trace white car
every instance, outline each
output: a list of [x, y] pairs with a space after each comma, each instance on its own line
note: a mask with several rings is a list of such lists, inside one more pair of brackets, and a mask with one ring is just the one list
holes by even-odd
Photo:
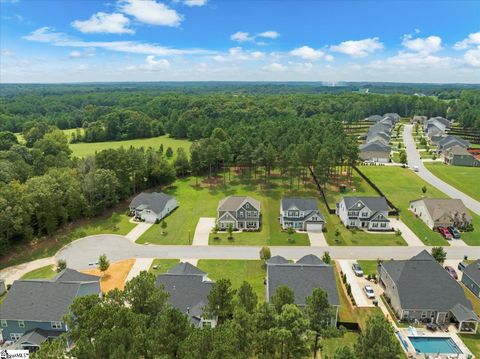
[[419, 172], [419, 167], [418, 166], [414, 166], [413, 168], [415, 172]]
[[367, 297], [367, 298], [371, 299], [375, 299], [375, 294], [373, 288], [369, 285], [365, 285], [363, 289]]

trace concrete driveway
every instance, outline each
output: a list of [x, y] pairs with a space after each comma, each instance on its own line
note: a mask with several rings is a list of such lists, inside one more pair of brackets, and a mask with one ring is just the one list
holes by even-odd
[[22, 276], [31, 271], [48, 265], [52, 265], [56, 264], [55, 257], [47, 257], [49, 258], [44, 258], [36, 260], [26, 263], [6, 268], [0, 271], [0, 279], [4, 280], [6, 285], [11, 284], [16, 280], [20, 279]]
[[358, 307], [374, 307], [373, 301], [372, 299], [368, 299], [366, 295], [363, 290], [363, 287], [368, 284], [371, 286], [375, 293], [377, 301], [380, 301], [380, 297], [381, 291], [380, 287], [370, 282], [364, 277], [357, 277], [354, 273], [352, 269], [352, 264], [356, 261], [352, 260], [340, 260], [336, 262], [338, 262], [343, 273], [345, 273], [347, 278], [347, 283], [349, 283], [351, 287], [352, 294]]
[[477, 214], [480, 214], [480, 202], [476, 200], [436, 177], [429, 171], [425, 167], [415, 146], [415, 142], [412, 133], [413, 125], [405, 125], [403, 136], [409, 165], [412, 169], [414, 165], [419, 167], [419, 171], [415, 173], [424, 180], [449, 196], [449, 197], [462, 200], [465, 206]]
[[133, 278], [140, 274], [141, 271], [148, 271], [150, 268], [152, 264], [153, 260], [153, 258], [137, 258], [135, 262], [127, 276], [126, 281], [127, 282], [131, 280]]
[[328, 244], [325, 237], [323, 232], [319, 231], [309, 231], [307, 232], [311, 247], [312, 246], [328, 246]]
[[137, 239], [147, 231], [153, 224], [154, 223], [138, 222], [131, 222], [133, 223], [137, 223], [137, 225], [127, 234], [125, 236], [127, 239], [134, 243]]
[[208, 246], [209, 235], [214, 227], [216, 219], [215, 218], [201, 217], [198, 222], [195, 231], [192, 244], [194, 246]]
[[398, 229], [402, 232], [402, 236], [409, 246], [424, 246], [423, 242], [419, 239], [411, 229], [400, 220], [395, 218], [389, 218], [390, 220], [391, 227], [395, 229], [395, 230]]

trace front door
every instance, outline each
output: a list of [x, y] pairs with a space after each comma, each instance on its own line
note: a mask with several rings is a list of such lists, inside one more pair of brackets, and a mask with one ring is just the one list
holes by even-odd
[[366, 227], [366, 222], [361, 222], [361, 227], [364, 228]]

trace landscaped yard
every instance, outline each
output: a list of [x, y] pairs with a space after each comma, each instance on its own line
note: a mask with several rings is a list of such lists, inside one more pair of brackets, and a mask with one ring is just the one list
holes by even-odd
[[[151, 266], [149, 270], [149, 272], [153, 273], [156, 275], [165, 273], [174, 266], [179, 263], [179, 259], [154, 259]], [[154, 269], [154, 266], [157, 266], [157, 269]]]
[[80, 157], [82, 158], [100, 151], [107, 149], [115, 149], [123, 146], [127, 150], [130, 146], [136, 147], [142, 147], [146, 148], [151, 147], [158, 149], [162, 143], [165, 152], [168, 147], [171, 147], [175, 154], [179, 147], [185, 148], [188, 154], [191, 145], [191, 141], [185, 140], [173, 139], [166, 135], [164, 136], [149, 138], [120, 141], [97, 142], [91, 143], [83, 143], [85, 142], [70, 144], [70, 148], [72, 151], [72, 156]]
[[57, 273], [53, 265], [49, 265], [42, 267], [29, 272], [25, 274], [20, 278], [22, 279], [50, 279], [54, 277]]
[[100, 234], [114, 234], [125, 235], [131, 231], [137, 224], [129, 222], [131, 218], [126, 215], [126, 214], [115, 212], [107, 218], [101, 218], [94, 220], [90, 223], [84, 226], [79, 227], [72, 231], [72, 235], [77, 238], [80, 238], [93, 235]]
[[167, 229], [163, 231], [160, 225], [153, 226], [143, 235], [139, 238], [138, 243], [173, 244], [191, 244], [195, 231], [196, 226], [200, 217], [216, 217], [218, 204], [220, 200], [230, 195], [245, 195], [253, 197], [261, 202], [262, 221], [261, 231], [257, 232], [233, 233], [234, 240], [227, 240], [227, 233], [219, 233], [220, 240], [214, 240], [214, 235], [210, 235], [210, 244], [253, 245], [309, 245], [307, 233], [296, 233], [292, 237], [295, 241], [289, 242], [287, 233], [281, 231], [278, 218], [281, 198], [285, 196], [311, 196], [318, 197], [318, 193], [310, 183], [307, 188], [294, 189], [290, 191], [288, 183], [282, 184], [280, 179], [272, 179], [270, 184], [266, 189], [262, 185], [262, 179], [242, 179], [234, 175], [232, 170], [232, 180], [224, 187], [220, 177], [217, 184], [209, 185], [200, 179], [197, 187], [195, 178], [178, 179], [172, 186], [164, 189], [165, 193], [175, 196], [179, 202], [179, 208], [166, 218]]
[[209, 278], [213, 280], [223, 279], [222, 278], [230, 280], [233, 288], [239, 288], [243, 281], [246, 281], [250, 283], [258, 297], [259, 301], [265, 301], [265, 293], [264, 279], [266, 275], [266, 271], [262, 266], [263, 262], [260, 260], [199, 260], [197, 267], [206, 272]]
[[322, 339], [320, 343], [321, 343], [322, 347], [321, 352], [321, 358], [332, 358], [336, 350], [341, 347], [346, 346], [350, 346], [353, 350], [353, 346], [357, 339], [360, 333], [351, 331], [347, 331], [342, 337], [338, 338], [339, 337]]
[[378, 264], [377, 260], [358, 260], [357, 262], [361, 267], [363, 271], [365, 276], [372, 275], [376, 275], [377, 273], [377, 268]]

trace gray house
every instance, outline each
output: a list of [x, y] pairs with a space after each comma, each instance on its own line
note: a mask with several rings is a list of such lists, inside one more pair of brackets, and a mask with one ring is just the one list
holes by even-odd
[[178, 207], [178, 203], [175, 197], [162, 193], [155, 192], [149, 193], [142, 192], [133, 199], [129, 205], [130, 211], [136, 218], [149, 223], [155, 223], [161, 220]]
[[18, 280], [14, 282], [4, 301], [0, 306], [0, 339], [12, 343], [16, 348], [35, 349], [46, 340], [57, 336], [67, 331], [63, 318], [69, 311], [69, 307], [76, 297], [93, 294], [100, 295], [100, 277], [84, 274], [70, 269], [66, 269], [51, 280]]
[[375, 141], [371, 142], [368, 142], [359, 146], [360, 151], [359, 158], [364, 161], [371, 161], [381, 163], [388, 163], [390, 160], [391, 147], [379, 141]]
[[309, 231], [322, 231], [323, 225], [325, 222], [323, 217], [319, 211], [317, 202], [315, 198], [307, 198], [289, 197], [287, 198], [282, 198], [280, 206], [280, 222], [283, 229], [291, 228]]
[[437, 144], [437, 148], [436, 150], [437, 154], [443, 153], [444, 152], [449, 149], [455, 146], [459, 146], [465, 148], [463, 149], [467, 149], [470, 145], [469, 141], [468, 141], [456, 136], [448, 135], [440, 140]]
[[480, 167], [480, 160], [478, 159], [465, 148], [461, 146], [456, 145], [449, 148], [444, 151], [443, 156], [445, 164], [456, 166]]
[[267, 301], [271, 301], [272, 297], [279, 286], [287, 286], [292, 290], [295, 295], [295, 304], [303, 308], [306, 304], [306, 297], [310, 296], [315, 288], [319, 288], [323, 289], [327, 292], [329, 303], [334, 309], [331, 314], [330, 323], [332, 326], [336, 326], [340, 302], [333, 267], [324, 263], [316, 256], [311, 254], [303, 257], [294, 263], [289, 263], [284, 257], [278, 256], [273, 257], [266, 261], [267, 275], [266, 281], [267, 297]]
[[380, 284], [384, 289], [384, 293], [392, 308], [400, 320], [410, 321], [414, 320], [441, 324], [455, 322], [460, 332], [475, 333], [480, 319], [474, 312], [471, 302], [466, 298], [465, 293], [459, 283], [449, 275], [447, 271], [425, 250], [408, 260], [394, 260], [382, 263], [378, 268]]
[[247, 196], [228, 196], [219, 203], [217, 210], [218, 215], [217, 218], [217, 222], [220, 230], [226, 230], [231, 225], [236, 230], [257, 230], [260, 228], [261, 214], [261, 207], [259, 201]]
[[345, 196], [340, 202], [336, 204], [336, 213], [340, 218], [345, 227], [350, 228], [355, 228], [366, 229], [372, 231], [385, 231], [390, 230], [390, 222], [388, 218], [388, 205], [385, 197], [367, 197]]
[[172, 268], [166, 273], [158, 276], [156, 281], [157, 287], [162, 287], [170, 294], [169, 301], [171, 305], [187, 315], [194, 325], [199, 326], [207, 326], [216, 327], [216, 319], [207, 318], [203, 317], [203, 309], [208, 303], [208, 296], [215, 283], [208, 278], [207, 274], [196, 267], [188, 263], [180, 263]]
[[462, 283], [473, 292], [476, 296], [480, 298], [480, 260], [477, 260], [467, 266], [463, 271], [462, 279]]

